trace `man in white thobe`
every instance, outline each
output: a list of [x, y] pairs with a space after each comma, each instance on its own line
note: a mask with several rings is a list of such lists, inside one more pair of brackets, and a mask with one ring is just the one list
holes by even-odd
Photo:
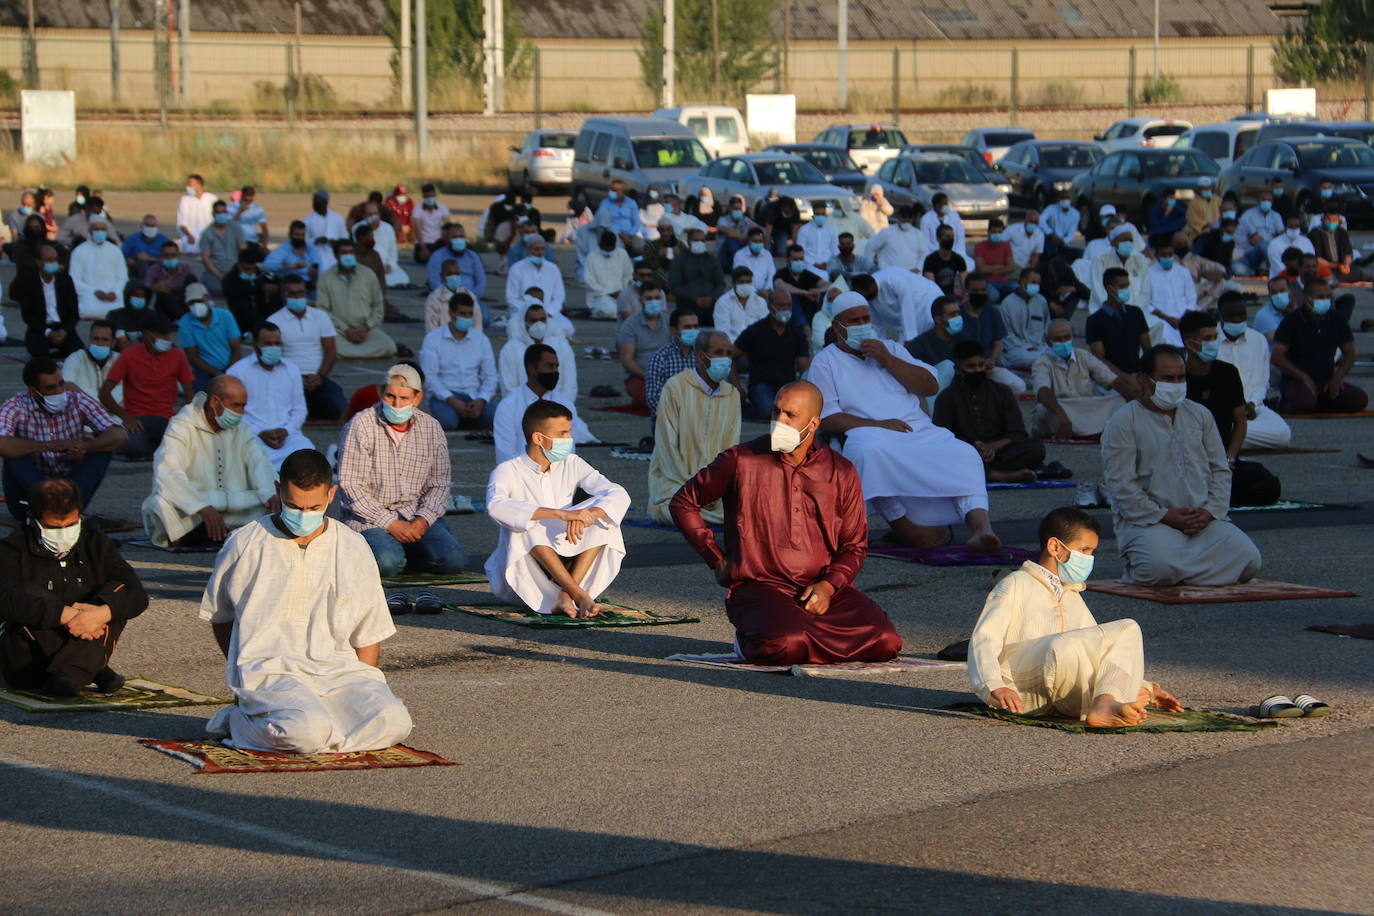
[[199, 243], [201, 234], [213, 223], [213, 205], [219, 200], [215, 195], [204, 190], [204, 181], [200, 175], [192, 174], [187, 179], [186, 192], [178, 201], [176, 223], [179, 231], [180, 249], [183, 255], [196, 255], [200, 253]]
[[1292, 441], [1292, 431], [1284, 419], [1264, 403], [1269, 386], [1271, 367], [1269, 342], [1263, 334], [1247, 325], [1247, 309], [1241, 292], [1228, 291], [1220, 297], [1221, 325], [1218, 358], [1235, 366], [1241, 377], [1248, 417], [1244, 447], [1266, 449], [1284, 448]]
[[600, 229], [599, 233], [598, 248], [586, 261], [584, 271], [584, 281], [587, 288], [586, 303], [593, 319], [610, 320], [617, 317], [616, 298], [633, 282], [634, 268], [629, 255], [623, 247], [618, 247], [616, 234], [608, 229]]
[[909, 205], [898, 208], [896, 221], [876, 234], [865, 246], [865, 255], [873, 260], [879, 269], [892, 268], [919, 272], [923, 267], [925, 259], [935, 248], [934, 243], [927, 240], [925, 233], [914, 225], [914, 211]]
[[409, 275], [399, 266], [399, 250], [395, 230], [390, 223], [382, 219], [379, 204], [369, 200], [364, 207], [364, 221], [373, 229], [374, 249], [380, 257], [385, 268], [385, 280], [387, 288], [405, 286], [410, 283]]
[[[1146, 307], [1151, 301], [1149, 274], [1152, 262], [1142, 254], [1132, 234], [1134, 228], [1122, 223], [1111, 229], [1108, 237], [1112, 248], [1092, 260], [1088, 285], [1091, 291], [1089, 305], [1090, 311], [1096, 311], [1107, 298], [1103, 278], [1106, 271], [1112, 267], [1126, 270], [1130, 278], [1130, 303], [1140, 305], [1149, 318], [1150, 313]], [[1153, 318], [1151, 324], [1157, 324], [1159, 319]]]
[[1288, 216], [1285, 222], [1285, 230], [1270, 240], [1267, 246], [1268, 266], [1268, 275], [1271, 279], [1284, 271], [1283, 254], [1290, 248], [1295, 248], [1306, 254], [1315, 254], [1315, 247], [1302, 229], [1302, 217], [1295, 213]]
[[262, 442], [274, 467], [278, 468], [288, 456], [298, 450], [314, 448], [313, 444], [301, 431], [307, 415], [302, 372], [295, 364], [283, 358], [281, 330], [274, 324], [265, 321], [254, 333], [254, 353], [237, 361], [228, 368], [227, 373], [239, 379], [247, 390], [249, 403], [243, 421]]
[[536, 236], [526, 242], [528, 256], [509, 269], [505, 293], [508, 309], [513, 311], [522, 309], [527, 297], [525, 292], [532, 287], [543, 291], [543, 302], [550, 322], [558, 324], [566, 336], [571, 338], [575, 332], [572, 322], [561, 312], [567, 295], [559, 266], [546, 259], [547, 244], [542, 237]]
[[768, 303], [758, 292], [749, 268], [740, 266], [733, 269], [731, 276], [732, 284], [714, 303], [712, 314], [713, 327], [727, 336], [732, 344], [747, 327], [767, 317], [769, 313]]
[[336, 263], [335, 241], [351, 239], [343, 216], [328, 207], [330, 197], [328, 191], [321, 189], [312, 194], [312, 212], [306, 215], [304, 219], [307, 241], [314, 246], [319, 259], [319, 271], [321, 274]]
[[99, 217], [90, 220], [90, 239], [76, 246], [71, 252], [68, 271], [77, 292], [79, 313], [82, 319], [99, 319], [120, 305], [124, 288], [128, 281], [128, 266], [120, 247], [109, 239], [109, 224], [107, 218]]
[[[575, 356], [570, 344], [559, 328], [549, 323], [543, 305], [532, 298], [522, 313], [510, 313], [506, 326], [507, 340], [497, 356], [498, 385], [502, 400], [526, 387], [529, 377], [526, 362], [527, 351], [532, 344], [541, 343], [553, 349], [557, 363], [553, 371], [558, 374], [557, 383], [552, 388], [557, 400], [573, 409], [573, 436], [576, 443], [589, 444], [600, 442], [573, 407], [578, 394], [578, 376]], [[518, 444], [522, 437], [517, 436], [517, 450], [524, 450]]]
[[813, 219], [799, 227], [796, 236], [796, 244], [802, 246], [806, 264], [826, 272], [830, 260], [838, 255], [839, 251], [838, 233], [834, 227], [828, 224], [829, 216], [828, 205], [818, 202], [814, 207]]
[[382, 590], [377, 564], [363, 536], [324, 516], [335, 494], [330, 464], [318, 451], [302, 450], [283, 463], [277, 489], [281, 508], [234, 533], [219, 554], [201, 602], [200, 617], [208, 621], [227, 662], [227, 681], [237, 703], [219, 710], [207, 724], [207, 732], [240, 749], [296, 754], [343, 753], [385, 749], [404, 739], [414, 727], [408, 709], [391, 691], [378, 667], [380, 642], [396, 633]]
[[823, 392], [822, 433], [830, 437], [844, 436], [841, 452], [858, 470], [869, 510], [885, 517], [897, 539], [913, 547], [936, 547], [950, 538], [949, 526], [963, 521], [970, 528], [969, 549], [993, 552], [1002, 545], [990, 524], [982, 458], [972, 445], [958, 440], [949, 430], [935, 426], [920, 406], [919, 398], [932, 396], [939, 390], [934, 368], [915, 360], [901, 344], [876, 339], [865, 298], [853, 291], [837, 296], [832, 307], [836, 340], [815, 357], [808, 378]]
[[525, 382], [505, 395], [497, 406], [493, 423], [495, 458], [498, 464], [525, 453], [527, 445], [522, 426], [524, 414], [529, 405], [539, 400], [549, 400], [562, 405], [572, 415], [572, 436], [576, 443], [578, 426], [587, 429], [578, 417], [573, 398], [569, 398], [559, 389], [561, 360], [553, 347], [547, 344], [535, 343], [526, 347], [523, 357]]
[[[625, 551], [620, 525], [631, 501], [626, 490], [603, 476], [572, 451], [571, 414], [565, 406], [549, 400], [537, 400], [526, 409], [521, 422], [527, 451], [496, 466], [490, 477], [486, 493], [487, 513], [500, 527], [500, 542], [485, 567], [494, 596], [542, 614], [560, 613], [570, 617], [593, 617], [600, 609], [595, 601], [617, 576]], [[582, 502], [573, 502], [578, 489], [588, 496]]]
[[1185, 364], [1175, 348], [1160, 344], [1144, 354], [1139, 377], [1142, 395], [1112, 416], [1103, 433], [1104, 484], [1111, 498], [1116, 539], [1123, 558], [1124, 582], [1153, 586], [1191, 585], [1218, 586], [1250, 581], [1261, 569], [1261, 555], [1252, 541], [1227, 518], [1232, 474], [1216, 422], [1206, 407], [1187, 399]]
[[932, 206], [920, 219], [920, 229], [929, 246], [929, 251], [939, 249], [938, 230], [941, 225], [951, 226], [955, 234], [955, 251], [961, 255], [967, 255], [967, 248], [965, 228], [960, 216], [949, 203], [947, 194], [938, 191], [932, 198]]
[[870, 303], [871, 319], [881, 338], [902, 342], [914, 339], [932, 328], [935, 324], [931, 314], [931, 304], [944, 293], [939, 286], [919, 273], [897, 267], [883, 267], [867, 278], [863, 274], [852, 279], [853, 290], [863, 295]]
[[[74, 384], [93, 398], [99, 401], [99, 392], [116, 358], [113, 353], [115, 339], [113, 325], [102, 319], [92, 323], [89, 333], [87, 347], [73, 352], [62, 362], [62, 375], [65, 382]], [[122, 383], [113, 389], [112, 396], [116, 401], [122, 403]]]
[[1178, 347], [1182, 347], [1182, 339], [1178, 330], [1178, 322], [1185, 312], [1196, 310], [1198, 298], [1196, 285], [1192, 276], [1187, 269], [1178, 264], [1172, 242], [1159, 244], [1156, 248], [1157, 262], [1149, 268], [1148, 279], [1151, 296], [1147, 313], [1164, 324], [1162, 342]]

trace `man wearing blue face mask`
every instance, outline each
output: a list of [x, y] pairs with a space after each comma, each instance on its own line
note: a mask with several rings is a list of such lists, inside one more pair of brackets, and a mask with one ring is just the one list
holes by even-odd
[[1037, 402], [1032, 414], [1032, 433], [1042, 438], [1074, 439], [1099, 436], [1111, 416], [1138, 392], [1129, 378], [1119, 375], [1108, 365], [1086, 349], [1075, 347], [1071, 323], [1064, 319], [1054, 319], [1048, 323], [1045, 340], [1048, 350], [1038, 358], [1031, 370], [1031, 389], [1035, 394]]
[[1148, 281], [1151, 297], [1148, 304], [1151, 314], [1164, 323], [1162, 341], [1179, 347], [1183, 343], [1178, 330], [1179, 320], [1183, 314], [1196, 308], [1198, 299], [1197, 286], [1188, 270], [1177, 263], [1175, 247], [1172, 241], [1165, 241], [1156, 246], [1156, 262], [1149, 268]]
[[674, 256], [668, 271], [668, 286], [678, 304], [691, 304], [703, 310], [709, 310], [717, 298], [724, 292], [725, 284], [720, 265], [716, 258], [708, 252], [705, 231], [693, 228], [687, 232], [687, 250]]
[[90, 239], [72, 250], [68, 267], [68, 271], [77, 293], [79, 306], [83, 319], [102, 318], [119, 304], [121, 292], [128, 281], [128, 268], [119, 246], [109, 239], [109, 224], [107, 219], [100, 217], [91, 219]]
[[777, 273], [774, 283], [775, 288], [789, 293], [793, 298], [793, 308], [799, 323], [809, 323], [819, 310], [824, 297], [830, 286], [830, 279], [824, 269], [815, 270], [806, 262], [805, 253], [800, 245], [788, 245], [784, 268]]
[[233, 315], [229, 310], [213, 306], [205, 287], [200, 284], [190, 284], [186, 291], [188, 310], [178, 323], [179, 340], [183, 351], [193, 370], [195, 378], [194, 388], [203, 392], [211, 379], [222, 373], [240, 358], [242, 332]]
[[[669, 504], [681, 486], [722, 452], [738, 443], [741, 418], [740, 395], [728, 379], [733, 371], [733, 346], [724, 333], [704, 328], [694, 340], [694, 366], [674, 376], [664, 385], [657, 409], [654, 434], [654, 449], [649, 465], [648, 478], [651, 519], [663, 525], [674, 525]], [[724, 511], [718, 501], [702, 513], [709, 524], [722, 524]]]
[[25, 346], [30, 356], [62, 358], [80, 349], [82, 345], [78, 332], [80, 309], [78, 293], [71, 277], [61, 269], [56, 248], [51, 245], [44, 245], [38, 250], [38, 271], [20, 273], [11, 288], [11, 296], [19, 304], [26, 327]]
[[330, 376], [337, 358], [336, 331], [327, 314], [309, 302], [304, 282], [298, 277], [289, 276], [281, 284], [286, 305], [268, 317], [268, 321], [280, 328], [284, 358], [301, 370], [308, 417], [335, 420], [341, 416], [346, 404], [342, 389]]
[[594, 221], [596, 226], [611, 231], [625, 248], [631, 251], [638, 251], [643, 241], [641, 234], [643, 230], [638, 204], [627, 196], [624, 181], [616, 178], [611, 183], [608, 195], [600, 202]]
[[1089, 312], [1094, 312], [1101, 308], [1107, 297], [1104, 282], [1106, 271], [1119, 268], [1128, 275], [1132, 299], [1143, 307], [1150, 303], [1149, 272], [1153, 264], [1137, 247], [1133, 227], [1123, 222], [1115, 222], [1107, 235], [1109, 249], [1096, 257], [1091, 266]]
[[765, 243], [765, 233], [762, 227], [756, 225], [747, 232], [747, 244], [735, 252], [731, 265], [731, 270], [745, 266], [750, 270], [755, 287], [762, 290], [769, 290], [773, 288], [776, 269], [774, 258]]
[[171, 240], [160, 231], [157, 217], [153, 214], [147, 214], [143, 219], [139, 231], [131, 234], [122, 242], [121, 250], [129, 269], [130, 277], [141, 278], [150, 266], [156, 263], [160, 257], [163, 246]]
[[373, 270], [359, 266], [354, 243], [347, 239], [335, 243], [334, 250], [337, 261], [321, 274], [317, 289], [317, 305], [331, 317], [337, 333], [336, 346], [340, 357], [347, 359], [365, 359], [388, 358], [400, 352], [396, 343], [380, 326], [384, 320], [385, 310], [382, 286]]
[[694, 306], [684, 306], [673, 310], [667, 319], [672, 341], [653, 352], [644, 368], [644, 380], [645, 400], [650, 412], [650, 426], [655, 422], [657, 408], [663, 387], [669, 379], [695, 365], [695, 342], [701, 326], [701, 313]]
[[1357, 358], [1352, 333], [1347, 322], [1332, 309], [1331, 287], [1326, 280], [1316, 279], [1306, 285], [1307, 302], [1303, 307], [1287, 315], [1275, 331], [1272, 358], [1273, 363], [1282, 373], [1280, 413], [1354, 413], [1364, 410], [1369, 402], [1366, 392], [1345, 381]]
[[186, 313], [185, 292], [190, 283], [199, 283], [199, 276], [190, 262], [182, 256], [175, 243], [168, 241], [163, 247], [160, 260], [148, 269], [144, 281], [154, 295], [150, 304], [170, 320], [178, 320]]
[[772, 418], [773, 405], [779, 391], [805, 373], [810, 363], [810, 344], [806, 330], [791, 320], [791, 298], [782, 290], [774, 290], [768, 306], [767, 315], [746, 327], [738, 336], [735, 343], [740, 355], [737, 359], [737, 371], [742, 373], [747, 369], [749, 381], [746, 415], [752, 419], [766, 421]]
[[279, 298], [280, 287], [269, 278], [258, 262], [259, 257], [255, 249], [247, 248], [241, 252], [235, 268], [221, 281], [225, 302], [241, 328], [248, 330], [267, 320]]
[[646, 365], [651, 356], [670, 343], [671, 332], [663, 317], [666, 306], [664, 291], [653, 281], [645, 281], [640, 288], [642, 310], [622, 320], [616, 335], [617, 356], [625, 372], [625, 389], [631, 400], [631, 407], [647, 406], [646, 395]]
[[487, 280], [480, 256], [471, 246], [466, 236], [466, 228], [457, 222], [444, 225], [443, 232], [445, 244], [434, 249], [426, 264], [428, 288], [432, 291], [442, 286], [442, 267], [450, 261], [457, 262], [464, 289], [469, 289], [479, 301], [485, 290]]
[[375, 564], [363, 537], [324, 515], [338, 488], [331, 486], [331, 470], [324, 456], [313, 450], [300, 450], [283, 463], [277, 489], [281, 508], [235, 533], [218, 557], [201, 602], [200, 616], [210, 624], [216, 643], [227, 659], [227, 682], [238, 702], [220, 709], [205, 726], [208, 733], [237, 748], [288, 754], [342, 753], [387, 748], [409, 735], [413, 722], [404, 704], [391, 691], [378, 667], [380, 642], [394, 634]]
[[[115, 337], [113, 325], [107, 320], [101, 319], [92, 323], [88, 337], [88, 346], [69, 355], [62, 364], [64, 380], [74, 384], [93, 399], [98, 399], [100, 389], [114, 361]], [[116, 391], [115, 398], [122, 397], [122, 392]]]
[[829, 206], [823, 202], [817, 202], [813, 208], [813, 219], [801, 225], [796, 234], [795, 242], [803, 248], [804, 261], [813, 268], [827, 273], [828, 263], [839, 254], [838, 234], [835, 228], [829, 224]]
[[1282, 274], [1269, 279], [1267, 287], [1268, 296], [1254, 318], [1253, 327], [1272, 345], [1274, 334], [1282, 320], [1289, 312], [1293, 305], [1288, 278]]
[[1243, 295], [1237, 290], [1229, 290], [1220, 296], [1221, 330], [1218, 358], [1234, 366], [1240, 374], [1246, 403], [1247, 429], [1244, 447], [1260, 449], [1284, 448], [1291, 442], [1292, 432], [1285, 420], [1265, 403], [1271, 375], [1270, 343], [1261, 332], [1247, 324], [1247, 308]]
[[474, 305], [470, 296], [455, 296], [450, 302], [450, 323], [426, 334], [420, 350], [420, 363], [429, 387], [428, 411], [445, 430], [464, 429], [491, 430], [496, 409], [495, 398], [498, 379], [494, 352], [489, 339], [473, 327]]
[[1102, 281], [1106, 292], [1102, 307], [1090, 314], [1085, 325], [1085, 338], [1093, 354], [1104, 362], [1119, 375], [1130, 378], [1139, 372], [1140, 354], [1151, 346], [1150, 331], [1143, 310], [1132, 303], [1131, 277], [1124, 269], [1110, 268], [1105, 273]]
[[715, 303], [712, 313], [712, 324], [718, 330], [724, 333], [734, 342], [747, 327], [767, 316], [769, 310], [768, 303], [763, 297], [774, 291], [757, 288], [749, 268], [739, 267], [734, 269], [731, 276], [731, 286]]
[[[192, 368], [183, 351], [175, 346], [172, 338], [174, 325], [156, 311], [144, 323], [141, 343], [123, 349], [100, 389], [100, 400], [103, 407], [120, 420], [129, 434], [129, 441], [118, 453], [126, 460], [148, 460], [160, 442], [175, 409], [178, 393], [184, 402], [190, 402], [194, 394]], [[117, 402], [112, 393], [122, 383], [124, 400]]]
[[243, 421], [263, 443], [275, 469], [296, 450], [314, 448], [313, 444], [301, 431], [307, 415], [301, 369], [283, 358], [282, 335], [280, 327], [265, 321], [255, 329], [253, 336], [254, 352], [230, 366], [227, 373], [242, 381], [248, 395], [248, 406]]
[[211, 225], [201, 235], [198, 241], [202, 266], [202, 281], [214, 296], [223, 293], [223, 280], [234, 270], [247, 243], [242, 226], [230, 218], [225, 201], [217, 201], [213, 206]]
[[998, 307], [1006, 332], [998, 365], [1012, 369], [1029, 369], [1045, 350], [1045, 331], [1051, 316], [1047, 299], [1041, 294], [1040, 275], [1033, 267], [1020, 270], [1019, 280], [1014, 290], [1003, 298]]

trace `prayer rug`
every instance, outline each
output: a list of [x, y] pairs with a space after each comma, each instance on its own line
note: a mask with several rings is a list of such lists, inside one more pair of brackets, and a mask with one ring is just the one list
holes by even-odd
[[487, 583], [488, 580], [484, 572], [460, 571], [455, 573], [404, 572], [397, 576], [381, 578], [382, 585], [389, 588], [434, 587], [463, 584]]
[[869, 555], [937, 567], [952, 566], [1020, 566], [1025, 560], [1035, 560], [1038, 556], [1037, 552], [1021, 548], [1005, 546], [991, 553], [975, 551], [962, 544], [927, 548], [919, 548], [875, 542], [870, 544]]
[[610, 457], [620, 459], [643, 461], [651, 461], [653, 452], [649, 451], [642, 451], [637, 448], [625, 448], [617, 447], [610, 450]]
[[302, 425], [304, 427], [341, 427], [343, 424], [343, 419], [307, 418]]
[[1374, 624], [1353, 624], [1351, 625], [1316, 625], [1307, 627], [1307, 630], [1332, 634], [1345, 637], [1368, 639], [1374, 639]]
[[700, 622], [699, 617], [661, 615], [656, 613], [602, 601], [602, 610], [597, 616], [590, 618], [571, 618], [560, 615], [542, 615], [524, 608], [501, 605], [444, 605], [449, 609], [463, 613], [531, 628], [592, 628], [648, 626], [695, 623]]
[[1341, 419], [1374, 417], [1374, 410], [1364, 410], [1364, 411], [1345, 413], [1317, 413], [1295, 414], [1280, 414], [1286, 419]]
[[600, 411], [635, 415], [636, 416], [648, 417], [650, 412], [648, 407], [636, 407], [629, 405], [619, 405], [615, 406], [606, 406], [594, 407], [593, 409]]
[[1229, 512], [1252, 512], [1306, 510], [1317, 511], [1328, 511], [1357, 509], [1358, 506], [1347, 504], [1332, 504], [1286, 500], [1280, 500], [1270, 505], [1254, 506], [1233, 506], [1229, 508]]
[[[622, 527], [635, 527], [646, 528], [665, 531], [677, 532], [680, 530], [675, 526], [661, 524], [651, 519], [645, 518], [627, 518], [622, 519]], [[713, 532], [723, 532], [723, 526], [709, 526]]]
[[214, 739], [183, 740], [138, 739], [140, 744], [167, 755], [190, 763], [198, 774], [289, 772], [333, 770], [354, 770], [405, 767], [458, 765], [452, 761], [430, 752], [415, 749], [399, 744], [381, 750], [344, 753], [323, 753], [307, 755], [264, 752], [231, 748]]
[[182, 547], [178, 546], [164, 547], [156, 544], [145, 538], [138, 539], [115, 539], [117, 543], [123, 547], [130, 547], [144, 549], [150, 549], [174, 553], [218, 553], [221, 548], [217, 545], [189, 546]]
[[1253, 448], [1241, 449], [1240, 457], [1261, 457], [1273, 455], [1302, 454], [1328, 454], [1339, 453], [1340, 449], [1289, 447], [1280, 448]]
[[0, 702], [31, 712], [73, 712], [108, 711], [124, 709], [161, 708], [203, 705], [222, 705], [230, 701], [223, 698], [204, 695], [179, 687], [163, 684], [140, 677], [130, 677], [119, 691], [107, 694], [92, 691], [70, 698], [50, 696], [39, 691], [13, 688], [0, 689]]
[[1073, 733], [1114, 734], [1138, 733], [1256, 731], [1277, 727], [1277, 721], [1253, 722], [1233, 715], [1194, 709], [1185, 709], [1180, 712], [1168, 712], [1148, 706], [1146, 720], [1141, 724], [1133, 726], [1095, 727], [1076, 719], [1031, 717], [989, 707], [981, 703], [956, 703], [941, 708], [1017, 724], [1054, 729]]
[[1322, 598], [1357, 597], [1354, 592], [1255, 578], [1249, 582], [1226, 586], [1150, 586], [1122, 583], [1115, 580], [1090, 580], [1087, 584], [1088, 590], [1171, 605], [1315, 599]]
[[827, 664], [765, 665], [748, 663], [733, 652], [716, 654], [677, 654], [667, 657], [668, 660], [763, 673], [787, 673], [797, 677], [830, 677], [848, 674], [880, 674], [943, 670], [964, 670], [967, 666], [962, 662], [940, 661], [907, 657], [900, 657], [884, 662], [854, 662]]
[[1089, 438], [1074, 438], [1062, 439], [1056, 438], [1042, 439], [1041, 441], [1047, 444], [1070, 445], [1100, 445], [1100, 437], [1091, 437]]
[[985, 485], [987, 490], [1028, 490], [1072, 488], [1076, 486], [1075, 482], [1064, 480], [1037, 480], [1033, 482], [1010, 483], [1002, 482], [990, 482]]

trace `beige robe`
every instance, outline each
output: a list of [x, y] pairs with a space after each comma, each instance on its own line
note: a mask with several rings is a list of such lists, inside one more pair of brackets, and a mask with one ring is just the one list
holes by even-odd
[[[656, 413], [654, 448], [649, 467], [650, 512], [652, 520], [665, 525], [674, 525], [668, 505], [680, 487], [722, 452], [738, 444], [741, 424], [739, 392], [728, 382], [721, 382], [714, 394], [708, 394], [699, 374], [693, 369], [688, 369], [669, 379], [664, 385]], [[723, 524], [723, 510], [718, 501], [703, 511], [703, 518], [711, 525]]]
[[[349, 280], [339, 272], [338, 265], [332, 266], [321, 274], [317, 288], [317, 305], [330, 316], [338, 333], [335, 339], [339, 358], [351, 359], [391, 358], [396, 352], [396, 343], [380, 328], [384, 315], [384, 302], [381, 286], [374, 272], [360, 263]], [[360, 343], [352, 343], [343, 335], [345, 330], [366, 326], [370, 334]]]
[[[1125, 404], [1124, 397], [1109, 388], [1116, 382], [1116, 375], [1103, 361], [1085, 349], [1075, 348], [1073, 359], [1066, 361], [1047, 351], [1038, 356], [1031, 369], [1031, 390], [1038, 396], [1041, 389], [1048, 387], [1071, 421], [1074, 436], [1089, 437], [1100, 435], [1110, 417]], [[1032, 434], [1045, 439], [1058, 436], [1058, 417], [1037, 399], [1032, 414]]]
[[143, 525], [153, 543], [165, 547], [178, 540], [200, 524], [199, 511], [208, 505], [220, 512], [230, 530], [243, 525], [264, 514], [266, 504], [274, 494], [276, 474], [261, 442], [245, 422], [230, 430], [212, 430], [203, 410], [207, 394], [199, 393], [173, 417], [153, 458], [152, 490], [141, 506]]

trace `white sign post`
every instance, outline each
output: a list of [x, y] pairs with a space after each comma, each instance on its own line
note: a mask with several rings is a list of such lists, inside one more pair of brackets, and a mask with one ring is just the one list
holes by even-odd
[[747, 131], [754, 142], [763, 146], [796, 142], [796, 97], [790, 94], [764, 95], [748, 94], [746, 98], [746, 109]]
[[76, 121], [74, 92], [50, 90], [22, 90], [21, 95], [21, 125], [23, 158], [25, 162], [53, 165], [74, 162], [76, 157]]

